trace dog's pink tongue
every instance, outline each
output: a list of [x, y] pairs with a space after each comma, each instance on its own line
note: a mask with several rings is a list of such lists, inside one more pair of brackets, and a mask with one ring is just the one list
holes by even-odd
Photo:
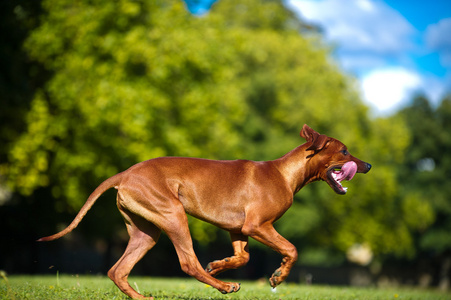
[[353, 178], [357, 171], [357, 165], [355, 162], [351, 161], [344, 164], [339, 172], [337, 177], [337, 181], [341, 182], [343, 180], [350, 180]]

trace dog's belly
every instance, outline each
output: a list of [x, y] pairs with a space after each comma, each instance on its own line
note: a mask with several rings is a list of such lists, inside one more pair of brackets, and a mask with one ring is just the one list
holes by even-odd
[[215, 199], [197, 199], [185, 196], [183, 194], [179, 194], [179, 199], [184, 207], [186, 213], [194, 217], [214, 225], [225, 230], [233, 232], [240, 232], [245, 220], [245, 210], [237, 203], [236, 199], [231, 200]]

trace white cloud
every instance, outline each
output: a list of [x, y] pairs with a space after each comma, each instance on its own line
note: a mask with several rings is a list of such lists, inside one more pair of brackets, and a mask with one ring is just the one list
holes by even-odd
[[446, 18], [448, 19], [443, 19], [439, 22], [435, 24], [429, 25], [427, 29], [426, 28], [425, 38], [427, 46], [432, 50], [438, 51], [441, 59], [441, 63], [445, 66], [451, 66], [451, 18]]
[[430, 101], [433, 106], [438, 106], [443, 98], [449, 92], [449, 88], [451, 81], [449, 77], [448, 80], [430, 74], [428, 75], [418, 73], [418, 72], [400, 67], [392, 67], [388, 68], [375, 69], [362, 76], [360, 84], [363, 100], [368, 103], [371, 107], [375, 108], [376, 113], [383, 113], [381, 114], [392, 113], [409, 102], [416, 93], [424, 94]]
[[436, 51], [440, 53], [441, 63], [445, 66], [451, 66], [451, 18], [443, 20], [428, 27], [424, 37], [430, 51], [421, 50], [421, 34], [398, 12], [381, 0], [286, 0], [285, 4], [303, 19], [323, 27], [325, 40], [337, 45], [335, 53], [339, 63], [345, 70], [354, 73], [360, 80], [362, 95], [365, 101], [379, 113], [391, 113], [411, 99], [413, 93], [418, 92], [424, 93], [430, 99], [433, 104], [438, 104], [446, 91], [446, 86], [451, 84], [451, 74], [442, 79], [431, 73], [421, 72], [414, 57]]
[[287, 5], [295, 11], [299, 13], [301, 17], [309, 21], [317, 23], [324, 27], [326, 37], [329, 41], [338, 42], [342, 51], [356, 52], [365, 51], [365, 53], [384, 54], [396, 55], [407, 49], [414, 47], [411, 38], [416, 32], [412, 25], [399, 13], [381, 1], [375, 0], [372, 1], [368, 0], [346, 1], [340, 0], [322, 0], [318, 1], [306, 0], [287, 0]]
[[376, 107], [379, 112], [389, 112], [396, 108], [405, 101], [411, 98], [413, 92], [417, 92], [421, 87], [422, 78], [417, 73], [401, 68], [390, 68], [388, 69], [383, 69], [375, 70], [363, 77], [361, 84], [364, 99], [375, 107]]

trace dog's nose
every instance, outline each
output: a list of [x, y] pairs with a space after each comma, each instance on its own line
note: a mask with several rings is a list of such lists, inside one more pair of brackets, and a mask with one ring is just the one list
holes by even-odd
[[372, 165], [368, 163], [364, 163], [366, 164], [367, 172], [371, 169]]

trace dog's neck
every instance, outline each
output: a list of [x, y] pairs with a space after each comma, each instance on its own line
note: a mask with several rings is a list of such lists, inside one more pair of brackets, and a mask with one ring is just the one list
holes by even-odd
[[315, 161], [311, 155], [314, 152], [311, 150], [307, 150], [309, 143], [305, 143], [292, 150], [280, 158], [272, 161], [279, 170], [285, 180], [292, 190], [294, 195], [303, 187], [309, 183], [315, 181], [320, 180], [320, 175], [317, 166], [312, 165]]

